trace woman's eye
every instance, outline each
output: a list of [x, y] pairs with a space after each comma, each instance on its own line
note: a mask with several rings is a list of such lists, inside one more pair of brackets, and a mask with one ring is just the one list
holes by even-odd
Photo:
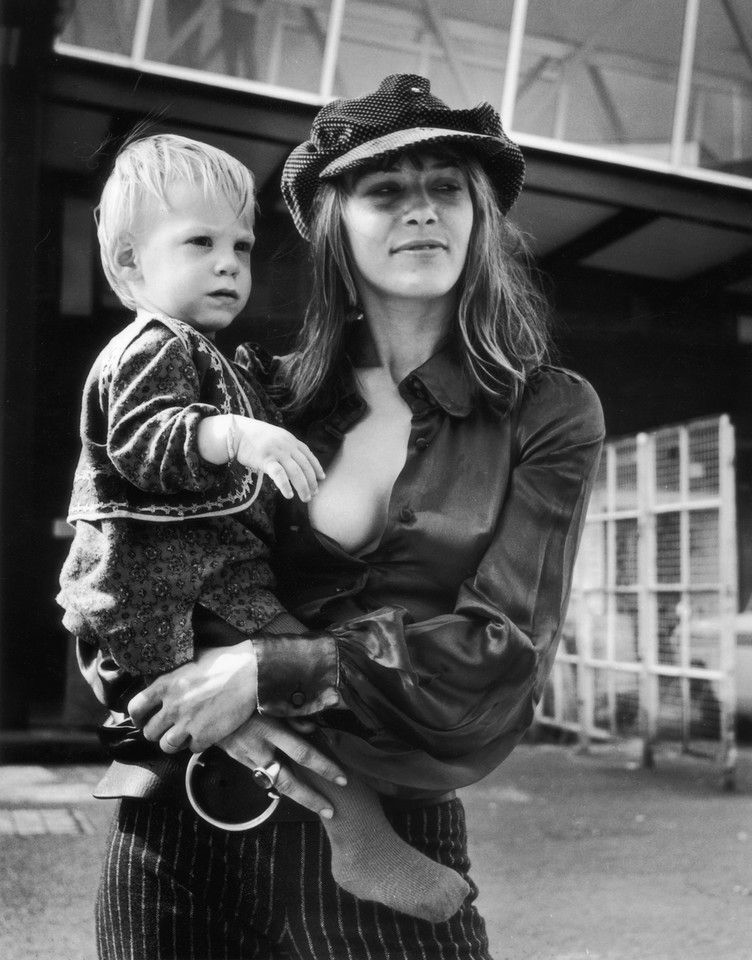
[[393, 181], [382, 181], [374, 183], [368, 188], [367, 192], [375, 196], [387, 196], [395, 193], [400, 190], [400, 184]]
[[451, 193], [460, 191], [462, 188], [462, 184], [454, 180], [450, 181], [443, 181], [436, 184], [434, 188], [442, 192]]

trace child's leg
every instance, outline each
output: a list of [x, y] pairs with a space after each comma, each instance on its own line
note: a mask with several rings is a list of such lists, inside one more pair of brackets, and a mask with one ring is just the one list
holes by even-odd
[[341, 788], [306, 769], [304, 775], [318, 792], [330, 799], [334, 810], [334, 818], [322, 821], [331, 845], [333, 877], [338, 884], [352, 894], [362, 899], [377, 901], [393, 909], [436, 923], [445, 921], [457, 911], [470, 891], [468, 884], [457, 872], [432, 860], [409, 845], [396, 834], [386, 817], [377, 794], [357, 777], [348, 771], [348, 785]]

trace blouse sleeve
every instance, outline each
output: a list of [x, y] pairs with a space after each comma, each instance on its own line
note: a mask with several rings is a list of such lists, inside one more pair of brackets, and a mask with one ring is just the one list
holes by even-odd
[[333, 724], [326, 734], [338, 758], [387, 790], [401, 786], [430, 790], [445, 790], [476, 781], [492, 770], [507, 756], [529, 726], [549, 672], [567, 609], [574, 563], [605, 432], [600, 403], [590, 385], [577, 378], [553, 404], [531, 390], [518, 417], [518, 458], [492, 541], [475, 574], [462, 584], [452, 613], [411, 624], [403, 610], [387, 607], [330, 629], [328, 638], [320, 634], [255, 641], [259, 662], [259, 709], [287, 717], [305, 712], [334, 696], [334, 686], [356, 722]]
[[200, 386], [197, 368], [183, 343], [167, 328], [154, 324], [141, 332], [112, 363], [103, 366], [100, 382], [101, 404], [107, 412], [107, 450], [109, 459], [121, 475], [140, 490], [153, 493], [175, 493], [183, 490], [200, 491], [209, 488], [216, 478], [216, 470], [198, 455], [197, 430], [200, 420], [220, 412], [214, 405], [198, 402]]

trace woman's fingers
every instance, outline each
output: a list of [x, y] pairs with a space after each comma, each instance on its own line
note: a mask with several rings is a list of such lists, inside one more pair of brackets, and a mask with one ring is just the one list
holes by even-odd
[[325, 819], [331, 819], [334, 815], [334, 810], [329, 799], [317, 792], [296, 775], [288, 765], [283, 763], [275, 787], [278, 793], [286, 796]]
[[347, 782], [345, 772], [335, 761], [325, 755], [307, 739], [278, 720], [254, 714], [248, 721], [221, 743], [223, 747], [234, 738], [239, 744], [238, 750], [245, 755], [237, 758], [250, 767], [258, 766], [258, 757], [272, 757], [277, 750], [283, 753], [301, 767], [309, 769], [326, 780], [343, 785]]
[[346, 785], [346, 779], [343, 769], [297, 733], [289, 729], [285, 724], [270, 718], [263, 718], [256, 714], [220, 744], [230, 756], [252, 769], [267, 766], [275, 758], [282, 766], [275, 785], [277, 791], [325, 818], [332, 817], [331, 801], [308, 784], [300, 774], [305, 772], [296, 766], [313, 771], [323, 778], [340, 785]]
[[298, 765], [306, 770], [310, 770], [326, 780], [341, 785], [345, 785], [347, 781], [345, 771], [334, 761], [320, 751], [307, 740], [294, 731], [282, 727], [275, 735], [274, 741], [278, 749]]
[[141, 727], [146, 738], [153, 742], [160, 741], [170, 731], [166, 741], [167, 752], [173, 752], [187, 745], [196, 753], [220, 741], [239, 727], [255, 710], [256, 659], [251, 640], [245, 640], [235, 644], [199, 650], [195, 659], [158, 678], [145, 690], [140, 692], [129, 702], [128, 710], [136, 725]]
[[131, 718], [137, 726], [143, 728], [154, 714], [159, 711], [162, 705], [162, 699], [156, 686], [152, 685], [147, 687], [134, 696], [128, 703], [128, 712]]
[[160, 749], [165, 753], [172, 754], [179, 752], [188, 747], [191, 739], [189, 735], [177, 732], [176, 727], [171, 727], [160, 737], [159, 742]]
[[317, 730], [316, 724], [309, 719], [305, 718], [287, 718], [286, 723], [295, 731], [303, 735], [312, 734]]

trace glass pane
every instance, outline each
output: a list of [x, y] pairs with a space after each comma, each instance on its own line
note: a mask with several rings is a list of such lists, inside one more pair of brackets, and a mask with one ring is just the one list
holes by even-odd
[[718, 593], [701, 593], [690, 596], [689, 651], [689, 666], [711, 669], [719, 669], [721, 660], [721, 644], [720, 599]]
[[392, 73], [417, 73], [430, 79], [432, 92], [453, 107], [470, 106], [485, 98], [497, 108], [501, 99], [513, 0], [475, 0], [471, 3], [458, 4], [452, 0], [397, 0], [390, 2], [360, 2], [349, 0], [345, 9], [334, 90], [336, 96], [359, 95], [374, 89], [383, 78]]
[[659, 663], [671, 665], [678, 665], [681, 660], [681, 593], [665, 593], [657, 596], [657, 611], [658, 645], [657, 658]]
[[677, 77], [683, 26], [684, 0], [601, 0], [597, 4], [591, 0], [530, 0], [529, 4], [513, 129], [568, 141], [614, 149], [656, 159], [669, 160]]
[[606, 537], [607, 529], [605, 523], [597, 521], [587, 522], [583, 533], [575, 569], [575, 583], [579, 589], [593, 589], [606, 587], [607, 582], [607, 544]]
[[140, 0], [77, 0], [74, 4], [68, 5], [69, 11], [63, 30], [59, 38], [62, 42], [91, 49], [130, 56]]
[[681, 526], [679, 513], [657, 514], [656, 521], [656, 566], [657, 582], [662, 583], [678, 583], [682, 580], [681, 559]]
[[158, 62], [317, 93], [319, 88], [331, 0], [277, 0], [273, 3], [260, 3], [250, 0], [155, 0], [146, 54], [147, 58]]
[[614, 733], [620, 736], [635, 736], [639, 731], [639, 707], [640, 701], [639, 678], [636, 674], [616, 672], [614, 676], [615, 698]]
[[592, 658], [605, 660], [608, 656], [608, 623], [606, 605], [606, 595], [600, 592], [587, 595], [585, 608], [587, 620], [587, 628], [590, 633], [589, 638]]
[[614, 444], [615, 458], [615, 467], [616, 509], [634, 509], [638, 504], [638, 493], [637, 488], [638, 478], [637, 445], [635, 438], [631, 438]]
[[637, 597], [632, 595], [616, 595], [616, 620], [614, 658], [619, 661], [636, 662], [640, 660], [638, 645], [638, 604]]
[[608, 686], [608, 674], [607, 670], [595, 667], [592, 671], [593, 699], [593, 726], [600, 730], [610, 731], [612, 727], [612, 718], [611, 699]]
[[658, 680], [658, 692], [659, 700], [657, 722], [657, 734], [661, 739], [672, 740], [680, 740], [683, 736], [685, 725], [684, 697], [683, 682], [680, 678], [660, 676]]
[[692, 511], [689, 516], [689, 582], [693, 585], [703, 584], [712, 585], [720, 580], [720, 567], [719, 516], [716, 510]]
[[616, 586], [624, 586], [635, 584], [638, 578], [638, 523], [636, 519], [615, 521], [616, 573]]
[[695, 678], [690, 681], [689, 689], [690, 709], [690, 729], [689, 734], [692, 741], [697, 739], [717, 741], [721, 734], [721, 720], [722, 714], [719, 683], [706, 679]]
[[688, 474], [689, 492], [691, 497], [698, 497], [716, 495], [719, 491], [719, 425], [716, 421], [711, 423], [701, 423], [692, 425], [688, 428], [689, 444], [689, 457]]
[[675, 429], [659, 430], [655, 435], [655, 494], [657, 502], [669, 502], [678, 498], [681, 478], [680, 467], [679, 431]]
[[561, 696], [559, 706], [562, 716], [562, 720], [566, 723], [576, 724], [579, 720], [578, 713], [578, 668], [577, 664], [562, 663], [558, 665], [560, 669], [560, 676]]
[[752, 177], [752, 38], [752, 7], [747, 0], [704, 0], [700, 8], [690, 108], [688, 119], [685, 160], [694, 165]]

